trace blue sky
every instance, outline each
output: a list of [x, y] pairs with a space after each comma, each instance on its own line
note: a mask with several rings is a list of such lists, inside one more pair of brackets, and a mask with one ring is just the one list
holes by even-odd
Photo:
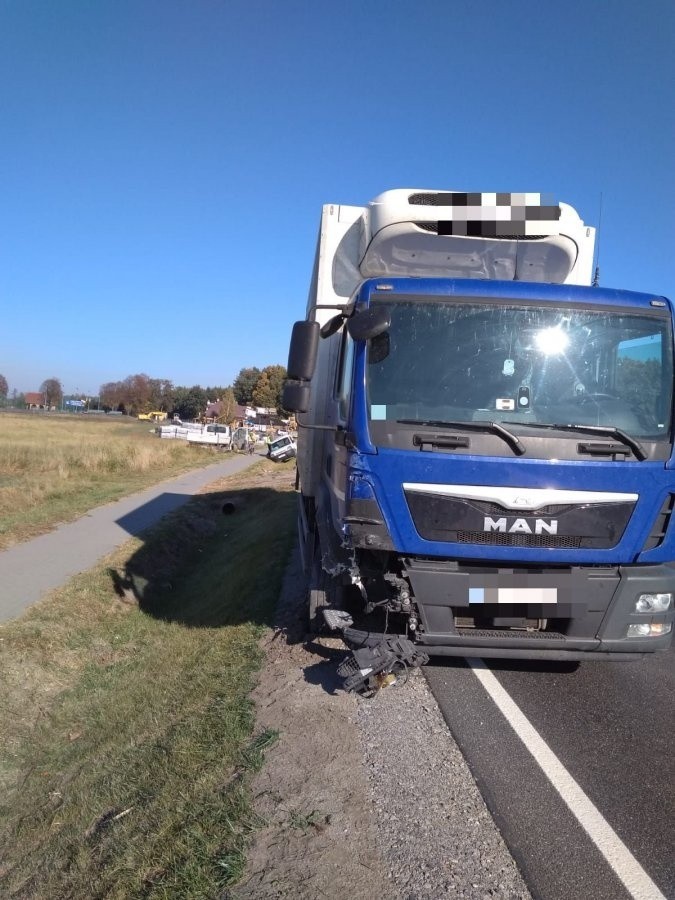
[[669, 0], [553, 3], [487, 0], [350, 0], [325, 3], [318, 0], [0, 0], [0, 371], [18, 391], [36, 390], [45, 378], [57, 376], [67, 390], [95, 394], [100, 384], [139, 372], [185, 384], [228, 384], [243, 366], [285, 363], [290, 327], [304, 310], [322, 202], [363, 204], [386, 188], [405, 187], [476, 191], [543, 190], [576, 207], [585, 221], [596, 225], [602, 191], [601, 284], [675, 295], [675, 96], [675, 5]]

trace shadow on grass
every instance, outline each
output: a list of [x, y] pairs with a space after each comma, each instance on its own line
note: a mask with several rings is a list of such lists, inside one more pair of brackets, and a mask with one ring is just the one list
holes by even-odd
[[108, 570], [117, 596], [124, 603], [137, 604], [143, 612], [155, 618], [194, 627], [219, 627], [250, 623], [268, 625], [272, 623], [284, 568], [293, 540], [296, 499], [292, 491], [261, 487], [253, 487], [200, 495], [187, 502], [151, 530], [144, 532], [144, 542], [122, 568]]
[[115, 521], [117, 524], [133, 537], [140, 537], [149, 528], [155, 525], [160, 519], [189, 502], [191, 495], [165, 492], [129, 512]]

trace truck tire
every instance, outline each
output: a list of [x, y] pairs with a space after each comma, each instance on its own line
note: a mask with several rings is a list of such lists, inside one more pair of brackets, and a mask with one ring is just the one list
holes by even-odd
[[317, 546], [314, 556], [309, 576], [308, 595], [308, 630], [310, 634], [316, 635], [328, 633], [322, 613], [323, 608], [338, 607], [341, 589], [334, 579], [323, 570], [321, 563], [321, 556]]
[[316, 552], [314, 556], [309, 576], [308, 593], [308, 627], [309, 633], [314, 635], [321, 634], [325, 629], [322, 613], [322, 609], [328, 606], [328, 596], [327, 585], [328, 577], [321, 565], [320, 553]]

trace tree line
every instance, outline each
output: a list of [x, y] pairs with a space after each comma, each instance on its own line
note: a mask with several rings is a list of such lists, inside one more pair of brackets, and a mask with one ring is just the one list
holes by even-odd
[[[48, 407], [57, 406], [61, 403], [63, 397], [63, 393], [60, 380], [56, 378], [49, 378], [44, 380], [41, 384], [38, 392], [41, 396], [42, 404]], [[10, 399], [8, 382], [4, 375], [0, 374], [0, 407], [8, 405], [11, 402], [12, 407], [22, 408], [29, 404], [24, 394], [14, 390]]]
[[[261, 369], [254, 367], [243, 367], [231, 385], [218, 385], [203, 387], [199, 385], [187, 386], [174, 385], [169, 379], [153, 378], [143, 373], [131, 375], [121, 381], [109, 382], [100, 386], [99, 397], [87, 398], [90, 408], [122, 412], [132, 415], [156, 410], [188, 420], [201, 417], [209, 402], [220, 401], [222, 406], [222, 415], [226, 420], [235, 418], [235, 405], [275, 408], [282, 413], [281, 395], [286, 373], [285, 366], [271, 365]], [[64, 402], [64, 394], [59, 378], [49, 378], [42, 382], [39, 392], [42, 396], [47, 407], [59, 407]], [[6, 378], [0, 374], [0, 400], [6, 406], [8, 398], [8, 386]], [[18, 407], [26, 406], [25, 397], [15, 391], [11, 399], [12, 405]], [[86, 399], [82, 395], [71, 399]]]

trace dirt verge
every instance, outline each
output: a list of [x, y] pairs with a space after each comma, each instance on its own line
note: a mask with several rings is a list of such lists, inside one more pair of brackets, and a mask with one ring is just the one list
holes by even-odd
[[436, 900], [442, 896], [474, 899], [527, 900], [528, 892], [419, 670], [407, 684], [388, 689], [371, 702], [342, 692], [335, 665], [346, 654], [341, 642], [326, 637], [304, 645], [304, 582], [297, 552], [287, 569], [277, 614], [276, 629], [263, 640], [266, 659], [255, 694], [258, 730], [273, 729], [280, 733], [253, 785], [256, 811], [262, 823], [249, 848], [244, 878], [226, 895], [233, 900], [273, 900], [278, 897], [311, 900], [322, 897], [383, 898], [390, 900]]
[[229, 891], [232, 898], [300, 898], [335, 897], [339, 886], [339, 894], [358, 900], [376, 896], [397, 897], [381, 854], [368, 800], [369, 788], [363, 767], [356, 698], [339, 690], [333, 657], [345, 655], [339, 642], [324, 638], [310, 649], [301, 642], [305, 637], [301, 614], [304, 579], [296, 556], [287, 570], [278, 611], [277, 629], [264, 639], [266, 662], [254, 695], [257, 711], [257, 728], [279, 730], [279, 742], [266, 754], [266, 764], [254, 781], [255, 809], [265, 824], [256, 835], [248, 854], [246, 873], [240, 884]]

